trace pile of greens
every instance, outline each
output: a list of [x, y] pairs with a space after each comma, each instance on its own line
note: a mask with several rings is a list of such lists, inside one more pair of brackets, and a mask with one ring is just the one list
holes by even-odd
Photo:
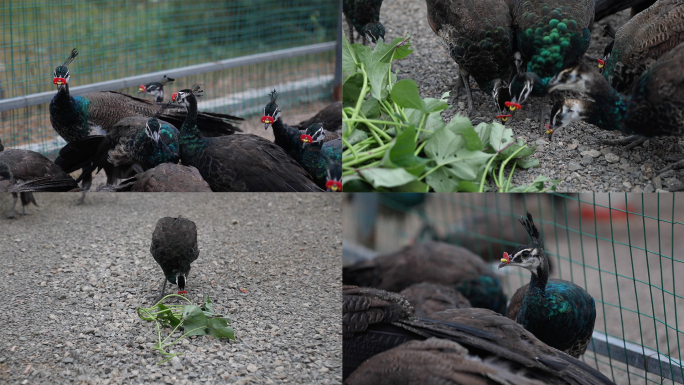
[[[149, 308], [137, 308], [137, 312], [140, 318], [146, 321], [155, 322], [157, 327], [158, 343], [152, 347], [166, 357], [159, 365], [182, 353], [168, 353], [164, 350], [187, 336], [193, 336], [210, 335], [216, 338], [226, 338], [230, 340], [236, 340], [228, 316], [215, 315], [212, 302], [206, 294], [202, 307], [194, 305], [186, 297], [175, 294], [170, 294], [161, 299], [158, 303]], [[172, 297], [178, 297], [188, 302], [188, 305], [163, 305], [164, 300]], [[185, 333], [171, 342], [166, 343], [182, 325]], [[162, 330], [166, 326], [174, 329], [162, 340]]]
[[[359, 44], [350, 45], [345, 35], [343, 42], [343, 147], [343, 191], [450, 192], [462, 191], [473, 192], [495, 191], [506, 192], [541, 192], [555, 189], [559, 181], [540, 176], [529, 186], [511, 187], [511, 178], [516, 167], [523, 168], [539, 167], [539, 160], [528, 158], [535, 151], [520, 140], [514, 141], [512, 130], [497, 123], [473, 125], [467, 117], [456, 116], [446, 125], [440, 113], [448, 108], [446, 92], [440, 99], [420, 97], [417, 84], [411, 79], [398, 80], [392, 69], [392, 61], [402, 59], [412, 53], [409, 34], [404, 38], [397, 38], [390, 44], [379, 41], [374, 50]], [[503, 171], [508, 165], [510, 169], [507, 178]], [[544, 188], [546, 182], [551, 184]]]

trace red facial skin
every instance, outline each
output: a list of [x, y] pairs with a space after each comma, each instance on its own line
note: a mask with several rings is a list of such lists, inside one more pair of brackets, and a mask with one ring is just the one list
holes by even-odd
[[174, 101], [175, 101], [178, 95], [178, 93], [173, 93], [172, 96], [171, 100]]
[[65, 78], [57, 77], [56, 76], [53, 80], [53, 84], [58, 85], [63, 85], [67, 84], [67, 82]]
[[270, 124], [274, 123], [274, 121], [273, 117], [268, 116], [264, 116], [261, 118], [261, 122], [266, 124]]
[[312, 137], [309, 135], [303, 134], [302, 136], [301, 134], [300, 140], [304, 143], [312, 143], [313, 141]]
[[598, 64], [599, 62], [598, 66], [599, 68], [603, 68], [605, 66], [605, 62], [601, 59], [598, 59], [597, 57]]
[[[329, 189], [337, 192], [337, 191], [341, 192], [342, 190], [342, 183], [338, 181], [329, 180], [331, 181], [327, 181], [326, 186], [327, 191]], [[332, 188], [335, 187], [337, 188]]]
[[505, 102], [505, 106], [512, 110], [513, 111], [516, 109], [521, 109], [521, 105], [517, 103], [509, 102]]
[[510, 263], [510, 257], [508, 253], [506, 252], [504, 252], [503, 257], [501, 260], [501, 262]]
[[187, 291], [179, 291], [178, 293], [179, 295], [183, 295], [187, 294]]

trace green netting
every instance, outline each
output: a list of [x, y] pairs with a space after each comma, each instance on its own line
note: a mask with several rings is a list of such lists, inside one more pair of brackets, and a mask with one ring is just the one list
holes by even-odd
[[[595, 330], [634, 345], [643, 356], [659, 359], [657, 354], [641, 350], [646, 347], [660, 353], [665, 363], [655, 365], [661, 371], [682, 371], [676, 366], [669, 367], [667, 357], [681, 361], [684, 339], [684, 283], [678, 281], [684, 274], [684, 194], [584, 194], [571, 196], [544, 194], [435, 194], [427, 196], [425, 202], [410, 207], [404, 197], [401, 204], [388, 198], [388, 194], [351, 194], [344, 207], [343, 240], [364, 245], [382, 253], [396, 250], [414, 240], [428, 222], [443, 236], [461, 220], [486, 213], [486, 233], [476, 233], [466, 229], [462, 231], [484, 242], [491, 241], [501, 242], [503, 227], [513, 225], [513, 232], [525, 232], [516, 220], [528, 210], [541, 230], [546, 251], [555, 266], [551, 276], [574, 282], [587, 290], [596, 300], [597, 315]], [[625, 364], [615, 354], [599, 355], [588, 350], [582, 359], [600, 370], [618, 384], [674, 382], [634, 367], [635, 363]], [[519, 287], [529, 282], [530, 274], [522, 268], [500, 269], [508, 297]], [[512, 252], [517, 244], [507, 242]], [[497, 262], [502, 255], [490, 255]], [[616, 346], [625, 347], [626, 343], [620, 342]], [[492, 253], [490, 246], [484, 255]]]
[[[52, 80], [53, 69], [65, 60], [72, 48], [77, 48], [80, 54], [70, 66], [71, 87], [249, 55], [332, 41], [337, 39], [338, 3], [327, 0], [274, 0], [252, 1], [245, 0], [145, 1], [69, 1], [26, 0], [0, 3], [0, 99], [4, 99], [55, 90]], [[260, 97], [264, 105], [268, 100], [265, 91], [268, 87], [280, 86], [288, 89], [287, 96], [278, 101], [283, 107], [313, 101], [328, 100], [331, 96], [335, 54], [331, 51], [178, 79], [170, 88], [177, 90], [198, 83], [204, 84], [207, 105], [202, 109], [244, 115], [256, 114], [254, 98]], [[0, 112], [0, 137], [9, 147], [33, 144], [32, 149], [44, 152], [58, 143], [48, 119], [48, 103], [15, 110]], [[226, 105], [226, 100], [245, 99], [245, 106]], [[120, 91], [136, 95], [138, 88], [128, 88]]]

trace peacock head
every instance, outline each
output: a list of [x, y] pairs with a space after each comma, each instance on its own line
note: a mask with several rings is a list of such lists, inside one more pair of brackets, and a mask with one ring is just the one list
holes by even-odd
[[507, 121], [512, 115], [505, 103], [510, 100], [510, 95], [509, 90], [505, 83], [498, 79], [494, 83], [492, 95], [497, 108], [499, 114], [495, 117], [500, 120], [501, 124], [505, 125]]
[[178, 294], [187, 294], [187, 291], [185, 291], [186, 281], [186, 277], [185, 273], [179, 273], [177, 276], [177, 282], [179, 289]]
[[300, 139], [303, 148], [310, 144], [322, 144], [325, 139], [325, 132], [322, 123], [314, 123], [306, 129], [305, 134], [300, 135]]
[[68, 66], [75, 58], [78, 54], [78, 51], [74, 48], [65, 62], [54, 70], [53, 84], [57, 85], [59, 91], [60, 90], [67, 87], [70, 77]]
[[524, 72], [515, 75], [509, 86], [510, 102], [507, 106], [511, 112], [515, 112], [517, 109], [521, 109], [521, 105], [525, 102], [531, 93], [534, 87], [535, 81], [539, 77], [532, 72]]
[[139, 88], [138, 93], [147, 93], [155, 97], [155, 101], [162, 102], [164, 98], [164, 93], [163, 86], [166, 84], [174, 81], [174, 79], [164, 76], [164, 80], [160, 82], [155, 82], [149, 83], [145, 85], [140, 85]]
[[526, 269], [534, 274], [538, 274], [539, 269], [545, 267], [548, 273], [548, 262], [541, 244], [539, 232], [534, 223], [531, 214], [527, 212], [527, 218], [521, 218], [520, 221], [523, 225], [533, 241], [529, 244], [520, 246], [511, 254], [504, 252], [503, 257], [499, 265], [499, 269], [508, 266], [518, 266]]
[[548, 92], [567, 90], [588, 93], [597, 79], [602, 77], [595, 69], [595, 68], [584, 63], [577, 63], [561, 71], [548, 82]]
[[199, 85], [195, 85], [190, 89], [184, 89], [177, 92], [173, 94], [171, 99], [172, 103], [176, 103], [185, 106], [186, 108], [189, 107], [191, 99], [195, 98], [195, 102], [203, 97], [203, 91]]
[[385, 31], [385, 27], [379, 22], [372, 22], [364, 25], [364, 31], [365, 35], [372, 43], [376, 44], [378, 40], [382, 40], [384, 43]]
[[261, 120], [265, 125], [265, 129], [268, 129], [269, 125], [270, 125], [279, 120], [281, 115], [281, 111], [276, 102], [278, 95], [277, 91], [274, 89], [272, 93], [269, 94], [270, 98], [270, 102], [266, 105], [264, 109], [264, 113]]
[[577, 99], [564, 99], [566, 100], [557, 101], [553, 106], [551, 111], [550, 120], [551, 125], [547, 130], [547, 134], [552, 135], [554, 131], [566, 126], [576, 121], [582, 120], [590, 113], [594, 106], [588, 101]]
[[157, 118], [153, 117], [147, 121], [145, 129], [145, 133], [148, 137], [152, 139], [155, 144], [159, 144], [161, 140], [161, 135], [160, 137], [161, 126]]
[[327, 173], [326, 191], [330, 192], [342, 192], [342, 165], [339, 163], [331, 163], [328, 168]]

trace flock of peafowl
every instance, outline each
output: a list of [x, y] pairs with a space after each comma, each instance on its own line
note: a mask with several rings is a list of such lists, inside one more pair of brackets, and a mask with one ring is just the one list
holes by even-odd
[[465, 248], [442, 242], [429, 241], [412, 245], [394, 253], [359, 262], [343, 269], [343, 375], [346, 384], [399, 384], [404, 383], [505, 384], [612, 384], [610, 380], [578, 359], [586, 350], [592, 335], [596, 318], [595, 301], [587, 291], [571, 282], [549, 278], [549, 263], [538, 229], [529, 213], [519, 220], [530, 240], [510, 253], [503, 251], [499, 269], [515, 266], [530, 270], [530, 282], [517, 290], [508, 303], [500, 281], [481, 256]]
[[[650, 137], [681, 137], [684, 133], [684, 67], [680, 64], [684, 56], [684, 27], [681, 21], [684, 14], [684, 0], [426, 0], [428, 24], [441, 41], [447, 52], [458, 65], [459, 71], [456, 75], [456, 97], [461, 87], [465, 88], [469, 114], [473, 109], [473, 99], [469, 81], [471, 75], [480, 89], [493, 103], [491, 115], [503, 124], [514, 119], [531, 96], [552, 99], [553, 108], [543, 107], [539, 119], [540, 133], [553, 141], [553, 133], [574, 122], [581, 120], [603, 129], [631, 135], [625, 139], [599, 141], [607, 145], [627, 145], [626, 151], [644, 142]], [[344, 10], [352, 37], [355, 31], [375, 42], [375, 36], [384, 37], [380, 11], [383, 0], [344, 0]], [[605, 34], [614, 38], [605, 48], [603, 57], [588, 57], [586, 53], [591, 43], [590, 30], [595, 21], [631, 7], [631, 19], [616, 31], [605, 27]], [[594, 101], [568, 97], [558, 92], [564, 90], [580, 92]], [[684, 167], [684, 161], [677, 161], [658, 172]]]
[[[140, 86], [138, 92], [153, 95], [153, 101], [113, 91], [91, 92], [76, 96], [69, 93], [70, 65], [77, 58], [78, 52], [75, 48], [64, 63], [55, 68], [53, 82], [58, 90], [50, 104], [50, 120], [54, 129], [67, 143], [60, 151], [55, 163], [39, 153], [21, 149], [0, 149], [0, 190], [14, 193], [21, 193], [24, 206], [34, 201], [30, 193], [38, 191], [82, 191], [81, 204], [92, 183], [93, 173], [105, 170], [107, 185], [98, 187], [97, 191], [177, 192], [209, 191], [220, 192], [293, 192], [342, 191], [341, 148], [341, 103], [333, 103], [310, 119], [290, 127], [283, 122], [280, 109], [276, 103], [277, 91], [273, 90], [261, 121], [273, 129], [276, 139], [272, 142], [260, 136], [240, 133], [239, 123], [245, 119], [227, 114], [198, 111], [198, 101], [203, 97], [203, 89], [198, 85], [172, 93], [170, 102], [164, 102], [164, 89], [175, 80], [170, 78]], [[73, 179], [69, 174], [81, 169], [80, 177]]]

